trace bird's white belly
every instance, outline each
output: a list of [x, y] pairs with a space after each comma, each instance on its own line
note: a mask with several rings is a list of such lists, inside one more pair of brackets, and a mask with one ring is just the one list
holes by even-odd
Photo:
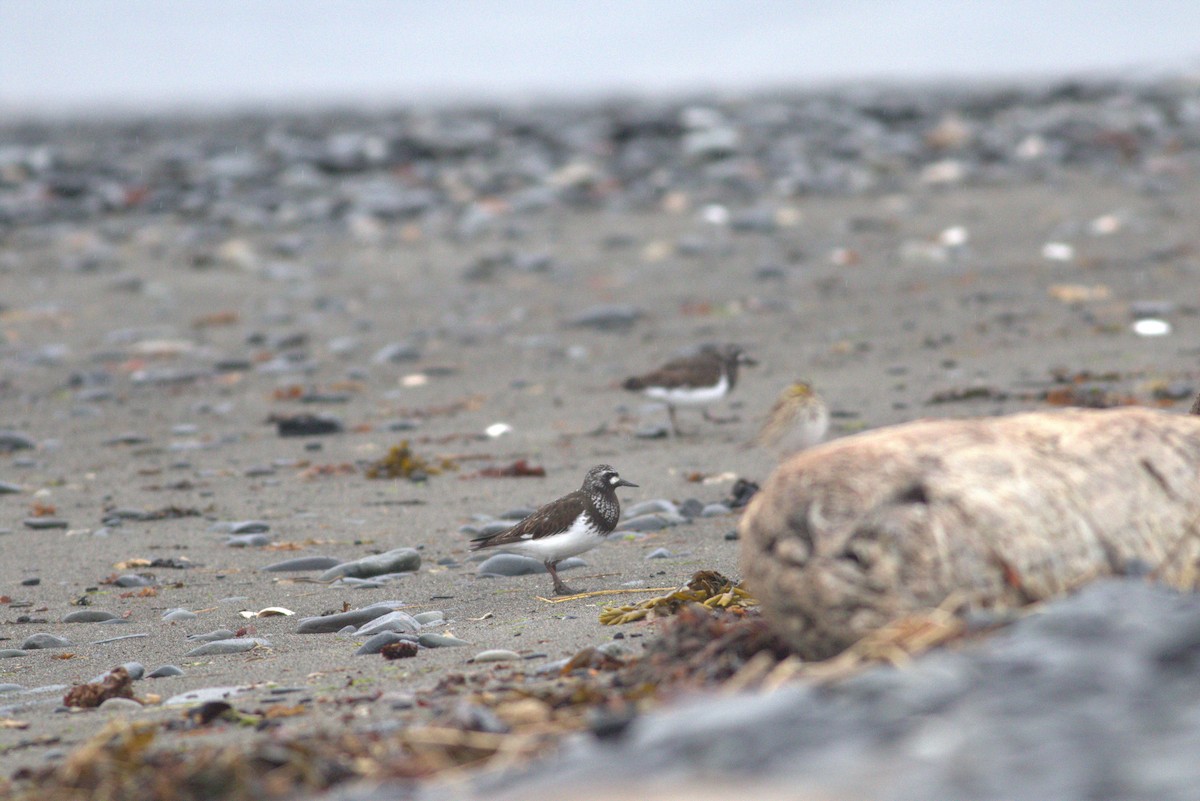
[[593, 548], [603, 542], [603, 536], [581, 516], [571, 527], [562, 533], [549, 537], [528, 540], [504, 545], [499, 549], [545, 561], [557, 560], [580, 554]]
[[726, 395], [729, 388], [728, 376], [722, 375], [718, 383], [710, 387], [679, 387], [667, 389], [659, 387], [650, 387], [645, 390], [645, 396], [663, 401], [673, 405], [708, 405], [718, 401]]

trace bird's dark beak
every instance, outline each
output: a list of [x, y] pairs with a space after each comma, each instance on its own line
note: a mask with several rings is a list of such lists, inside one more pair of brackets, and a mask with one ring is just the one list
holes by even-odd
[[618, 487], [633, 487], [635, 488], [640, 486], [636, 484], [623, 479], [619, 479], [615, 486]]

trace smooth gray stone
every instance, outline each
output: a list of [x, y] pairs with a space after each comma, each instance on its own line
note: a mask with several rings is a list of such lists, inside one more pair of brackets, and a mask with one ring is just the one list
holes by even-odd
[[[140, 662], [127, 662], [122, 665], [128, 673], [132, 679], [137, 680], [142, 679], [145, 674], [145, 668]], [[90, 679], [90, 683], [99, 683], [112, 671], [107, 671]]]
[[[150, 635], [147, 633], [134, 633], [136, 634], [131, 634], [112, 637], [94, 641], [90, 644], [95, 645], [99, 645], [108, 644], [121, 641], [146, 638]], [[121, 621], [125, 623], [129, 621]]]
[[704, 508], [705, 504], [695, 498], [688, 498], [680, 505], [678, 510], [679, 514], [686, 518], [694, 518], [700, 515]]
[[377, 654], [386, 646], [395, 642], [404, 641], [414, 642], [417, 640], [413, 636], [395, 631], [382, 631], [372, 636], [359, 648], [355, 651], [355, 655], [362, 655]]
[[294, 558], [278, 562], [259, 568], [259, 572], [282, 572], [322, 570], [326, 570], [341, 564], [342, 560], [334, 557], [314, 555]]
[[179, 608], [169, 610], [162, 615], [162, 620], [170, 622], [176, 622], [189, 621], [198, 619], [198, 615], [190, 610]]
[[650, 499], [632, 505], [623, 510], [623, 517], [627, 519], [635, 518], [644, 515], [661, 513], [678, 514], [680, 511], [676, 504], [669, 500], [665, 499]]
[[506, 511], [496, 517], [498, 520], [513, 521], [520, 521], [534, 513], [535, 509], [530, 507], [518, 507]]
[[617, 531], [631, 531], [648, 532], [661, 530], [669, 527], [672, 525], [664, 515], [658, 513], [643, 515], [621, 521], [616, 528]]
[[22, 493], [25, 491], [23, 487], [17, 484], [5, 481], [0, 481], [0, 494], [17, 494]]
[[519, 520], [496, 520], [487, 522], [474, 527], [476, 537], [487, 537], [507, 530], [519, 522]]
[[475, 663], [517, 660], [521, 659], [520, 655], [513, 651], [504, 649], [489, 649], [475, 655], [470, 661]]
[[7, 648], [5, 649], [0, 649], [0, 659], [21, 657], [28, 656], [28, 651], [21, 649]]
[[369, 636], [384, 631], [415, 634], [420, 630], [420, 625], [412, 616], [405, 612], [397, 610], [376, 618], [361, 626], [356, 632], [356, 636]]
[[326, 581], [346, 576], [354, 578], [369, 578], [383, 574], [415, 571], [420, 567], [421, 559], [419, 552], [412, 548], [398, 548], [386, 552], [365, 557], [338, 565], [322, 573], [318, 580]]
[[110, 713], [128, 714], [137, 711], [142, 711], [144, 708], [142, 704], [132, 698], [114, 697], [110, 697], [102, 702], [97, 709]]
[[8, 683], [0, 684], [0, 694], [21, 691], [25, 689], [23, 685]]
[[209, 531], [220, 533], [237, 534], [242, 534], [263, 533], [270, 530], [269, 524], [263, 521], [253, 520], [245, 521], [218, 521], [209, 526]]
[[61, 622], [68, 623], [91, 623], [107, 621], [115, 619], [120, 619], [118, 615], [109, 611], [97, 609], [81, 609], [69, 613], [63, 617]]
[[[393, 611], [390, 604], [383, 603], [336, 614], [304, 618], [299, 623], [296, 633], [328, 633], [337, 632], [347, 625], [358, 627]], [[397, 601], [394, 605], [400, 605]]]
[[461, 647], [470, 645], [471, 643], [453, 636], [443, 635], [432, 633], [423, 633], [419, 635], [418, 641], [420, 645], [430, 648], [451, 647]]
[[159, 678], [179, 676], [185, 675], [185, 672], [177, 666], [171, 664], [167, 664], [159, 667], [147, 674], [145, 678]]
[[25, 434], [10, 430], [2, 430], [0, 433], [0, 452], [10, 452], [21, 450], [35, 449], [38, 446], [36, 440]]
[[444, 612], [437, 610], [431, 610], [413, 615], [414, 620], [423, 626], [434, 623], [445, 622], [445, 617]]
[[70, 640], [46, 633], [35, 633], [25, 639], [20, 647], [26, 651], [30, 650], [60, 648], [70, 646], [74, 644]]
[[193, 657], [215, 655], [226, 655], [246, 652], [260, 645], [266, 646], [270, 643], [264, 639], [254, 638], [237, 638], [233, 639], [218, 640], [206, 643], [185, 653], [185, 657]]
[[649, 560], [654, 559], [664, 559], [671, 558], [675, 555], [666, 548], [658, 548], [646, 555], [645, 559]]
[[127, 574], [119, 577], [113, 582], [115, 586], [123, 588], [128, 588], [154, 586], [156, 582], [154, 580], [135, 574]]
[[703, 507], [699, 516], [703, 518], [722, 516], [730, 514], [732, 510], [726, 505], [722, 503], [710, 503]]
[[188, 635], [187, 639], [190, 641], [201, 642], [209, 642], [227, 639], [231, 639], [235, 637], [235, 631], [227, 629], [218, 629], [208, 633]]
[[568, 319], [566, 324], [571, 327], [582, 327], [591, 328], [602, 331], [623, 331], [628, 329], [644, 316], [643, 312], [635, 306], [620, 304], [603, 304], [590, 307]]
[[270, 536], [260, 533], [243, 534], [231, 535], [226, 539], [225, 544], [228, 547], [264, 547], [271, 544], [272, 540]]
[[25, 527], [35, 530], [64, 529], [68, 528], [68, 521], [60, 518], [46, 517], [35, 517], [33, 518], [27, 518], [22, 521]]

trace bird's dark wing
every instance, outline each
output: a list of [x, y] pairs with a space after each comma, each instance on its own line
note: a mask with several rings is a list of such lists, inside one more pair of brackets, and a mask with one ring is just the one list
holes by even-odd
[[558, 533], [570, 527], [578, 517], [587, 507], [587, 495], [581, 490], [577, 490], [541, 507], [520, 522], [508, 529], [490, 535], [472, 539], [470, 549], [475, 550], [538, 539]]
[[656, 370], [626, 380], [623, 385], [626, 389], [639, 390], [648, 387], [660, 387], [671, 389], [680, 387], [713, 386], [719, 382], [721, 375], [721, 362], [719, 358], [708, 354], [671, 360]]

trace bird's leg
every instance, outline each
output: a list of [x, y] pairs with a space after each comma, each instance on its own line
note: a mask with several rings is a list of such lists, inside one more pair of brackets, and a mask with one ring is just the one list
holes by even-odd
[[557, 560], [552, 561], [548, 560], [543, 562], [554, 582], [553, 588], [556, 595], [571, 595], [576, 594], [574, 590], [570, 589], [559, 577], [556, 570], [557, 564]]
[[675, 409], [672, 404], [667, 404], [667, 408], [671, 425], [673, 436], [681, 436], [682, 434], [677, 424]]

